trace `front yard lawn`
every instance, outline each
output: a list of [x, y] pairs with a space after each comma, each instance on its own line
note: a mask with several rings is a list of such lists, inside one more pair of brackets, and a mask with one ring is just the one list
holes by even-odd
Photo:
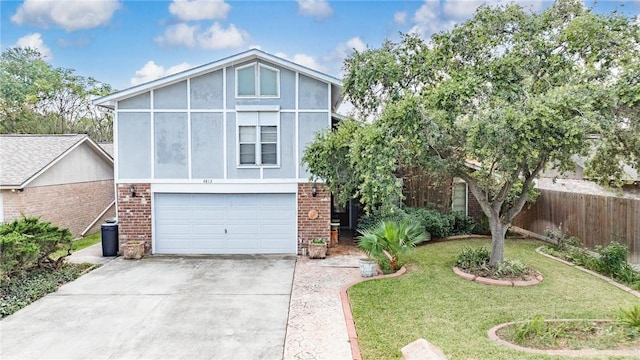
[[532, 240], [507, 239], [505, 253], [505, 259], [519, 258], [527, 265], [541, 272], [544, 277], [543, 283], [530, 287], [508, 287], [488, 286], [464, 280], [453, 273], [452, 269], [456, 256], [465, 246], [474, 247], [485, 246], [490, 248], [490, 240], [480, 239], [472, 239], [430, 243], [417, 248], [405, 257], [409, 273], [397, 278], [363, 282], [352, 287], [349, 294], [361, 351], [364, 359], [401, 359], [400, 348], [419, 338], [424, 338], [441, 348], [450, 359], [550, 359], [555, 357], [530, 354], [509, 349], [495, 343], [488, 338], [487, 331], [495, 325], [506, 322], [528, 320], [539, 314], [547, 319], [561, 318], [592, 319], [616, 318], [620, 308], [628, 308], [638, 303], [639, 299], [590, 275], [538, 254], [533, 250], [544, 243]]

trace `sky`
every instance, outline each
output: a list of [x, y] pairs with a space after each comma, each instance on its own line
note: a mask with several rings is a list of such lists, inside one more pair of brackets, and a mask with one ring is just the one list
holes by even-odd
[[[211, 0], [166, 0], [160, 1], [128, 0], [0, 0], [0, 50], [16, 46], [37, 48], [52, 66], [76, 70], [75, 74], [96, 79], [120, 90], [196, 66], [209, 63], [254, 47], [336, 77], [342, 77], [342, 62], [352, 51], [380, 47], [384, 39], [399, 40], [399, 33], [414, 32], [427, 39], [434, 33], [447, 30], [471, 17], [478, 6], [484, 3], [497, 4], [508, 2], [503, 0], [341, 1], [312, 0], [250, 1]], [[591, 0], [583, 0], [586, 5], [601, 13], [617, 10], [640, 20], [640, 0], [601, 0], [595, 3]], [[535, 11], [541, 11], [553, 2], [544, 0], [517, 1]]]

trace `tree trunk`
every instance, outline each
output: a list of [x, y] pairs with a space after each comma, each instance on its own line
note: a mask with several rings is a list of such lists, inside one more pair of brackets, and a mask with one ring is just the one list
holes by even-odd
[[489, 223], [492, 236], [492, 247], [489, 265], [495, 266], [504, 260], [504, 249], [505, 237], [508, 226], [502, 223], [500, 219], [495, 219], [489, 218]]

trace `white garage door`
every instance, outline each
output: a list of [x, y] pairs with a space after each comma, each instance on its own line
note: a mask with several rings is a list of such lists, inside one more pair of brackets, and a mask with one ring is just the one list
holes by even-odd
[[249, 254], [296, 253], [296, 205], [295, 194], [190, 194], [156, 193], [154, 199], [155, 209], [154, 218], [155, 228], [154, 239], [155, 253], [164, 254]]

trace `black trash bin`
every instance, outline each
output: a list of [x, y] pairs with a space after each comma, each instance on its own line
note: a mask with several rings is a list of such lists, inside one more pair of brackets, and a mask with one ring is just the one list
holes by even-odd
[[118, 224], [114, 223], [106, 223], [101, 225], [102, 247], [102, 252], [104, 257], [111, 256], [117, 256], [119, 243], [118, 232]]

